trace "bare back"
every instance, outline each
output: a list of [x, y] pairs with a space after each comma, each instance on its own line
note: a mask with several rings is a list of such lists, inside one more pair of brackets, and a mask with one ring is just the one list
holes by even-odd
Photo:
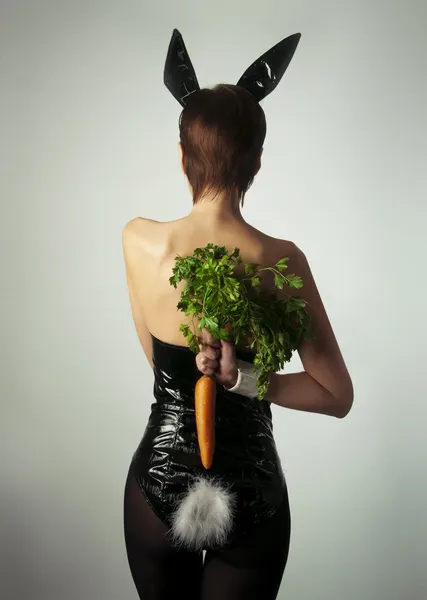
[[[183, 284], [176, 289], [169, 283], [176, 255], [191, 255], [196, 247], [202, 247], [211, 242], [224, 247], [231, 251], [239, 247], [244, 264], [250, 262], [270, 267], [283, 257], [288, 257], [289, 273], [295, 273], [302, 277], [304, 288], [298, 292], [308, 303], [315, 333], [314, 338], [301, 341], [298, 351], [305, 373], [335, 398], [352, 398], [352, 383], [330, 322], [315, 282], [308, 262], [303, 252], [292, 242], [270, 237], [252, 227], [241, 218], [223, 218], [193, 212], [185, 218], [170, 222], [161, 223], [140, 218], [133, 219], [125, 226], [122, 236], [128, 286], [132, 314], [138, 336], [149, 363], [153, 367], [152, 352], [152, 335], [171, 344], [186, 345], [186, 340], [179, 328], [181, 323], [191, 321], [177, 308]], [[261, 279], [261, 286], [268, 289], [275, 289], [270, 272], [265, 271], [266, 276]], [[311, 398], [311, 392], [307, 392], [307, 398]]]
[[[283, 256], [291, 256], [295, 251], [295, 245], [266, 235], [239, 219], [219, 220], [190, 215], [178, 220], [164, 223], [137, 218], [127, 224], [127, 239], [125, 252], [127, 273], [132, 287], [131, 302], [135, 323], [138, 329], [137, 318], [140, 322], [140, 327], [145, 328], [145, 336], [149, 333], [160, 339], [173, 344], [186, 345], [186, 341], [179, 329], [181, 323], [191, 321], [177, 307], [180, 297], [182, 286], [174, 289], [169, 282], [174, 264], [174, 260], [177, 255], [191, 255], [196, 248], [211, 243], [226, 247], [230, 252], [236, 247], [240, 249], [243, 264], [250, 262], [270, 266]], [[266, 286], [272, 285], [267, 276], [262, 283]], [[137, 334], [144, 336], [143, 330]]]

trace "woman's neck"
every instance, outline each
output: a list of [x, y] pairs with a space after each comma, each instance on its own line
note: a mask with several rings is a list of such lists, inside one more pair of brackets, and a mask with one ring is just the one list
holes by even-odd
[[207, 193], [203, 195], [197, 203], [193, 205], [192, 209], [189, 216], [200, 217], [204, 217], [220, 221], [225, 220], [235, 220], [244, 221], [240, 208], [240, 200], [237, 192], [221, 192], [216, 195], [213, 193]]

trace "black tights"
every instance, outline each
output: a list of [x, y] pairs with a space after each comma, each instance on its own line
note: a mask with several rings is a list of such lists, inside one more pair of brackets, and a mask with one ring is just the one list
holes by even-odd
[[165, 535], [168, 528], [155, 514], [147, 503], [130, 467], [124, 493], [124, 534], [129, 565], [140, 600], [170, 600], [183, 597], [187, 600], [276, 600], [288, 556], [291, 524], [287, 494], [281, 508], [272, 519], [225, 550], [214, 552], [208, 551], [203, 562], [203, 554], [173, 548]]

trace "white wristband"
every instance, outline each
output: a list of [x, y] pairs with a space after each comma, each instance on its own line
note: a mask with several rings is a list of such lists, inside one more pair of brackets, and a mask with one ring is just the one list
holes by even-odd
[[239, 394], [248, 397], [256, 397], [258, 394], [257, 382], [258, 378], [259, 370], [255, 370], [253, 363], [247, 362], [237, 358], [238, 376], [236, 384], [231, 388], [224, 387], [227, 391]]

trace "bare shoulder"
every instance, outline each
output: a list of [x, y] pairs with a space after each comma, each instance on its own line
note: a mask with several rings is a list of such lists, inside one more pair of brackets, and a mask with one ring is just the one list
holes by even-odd
[[268, 236], [264, 234], [266, 239], [267, 261], [271, 264], [275, 263], [282, 258], [287, 258], [289, 268], [294, 272], [296, 272], [302, 268], [306, 262], [306, 257], [298, 245], [294, 241], [281, 239]]
[[276, 243], [274, 244], [276, 252], [291, 259], [295, 260], [302, 259], [304, 255], [302, 251], [298, 245], [294, 241], [288, 240], [278, 239], [274, 238]]
[[320, 299], [315, 281], [310, 266], [308, 258], [302, 249], [294, 241], [278, 240], [277, 249], [276, 251], [279, 255], [279, 259], [285, 257], [289, 259], [287, 264], [288, 266], [287, 273], [299, 275], [303, 282], [303, 290], [290, 290], [290, 293], [301, 295], [310, 301], [319, 301]]
[[131, 244], [144, 239], [144, 237], [152, 231], [158, 222], [153, 220], [141, 217], [135, 217], [129, 221], [125, 224], [122, 230], [122, 239], [124, 243]]
[[152, 251], [152, 240], [156, 238], [153, 230], [157, 227], [157, 222], [140, 217], [136, 217], [127, 222], [122, 229], [122, 246], [125, 263], [128, 274], [137, 277], [139, 273], [146, 271], [147, 265], [151, 265], [153, 256]]
[[129, 249], [133, 249], [152, 258], [159, 257], [163, 255], [167, 246], [173, 222], [162, 222], [140, 217], [136, 217], [125, 224], [122, 231], [122, 240], [123, 246]]

